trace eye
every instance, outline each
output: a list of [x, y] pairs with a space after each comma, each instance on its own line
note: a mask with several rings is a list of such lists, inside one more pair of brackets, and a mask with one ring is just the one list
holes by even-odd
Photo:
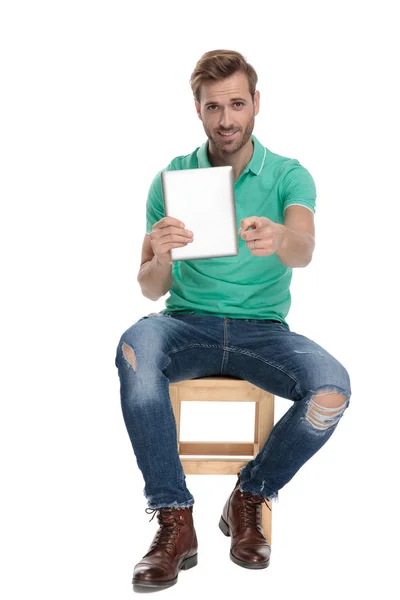
[[[243, 105], [244, 107], [244, 102], [240, 101], [239, 101], [232, 103], [235, 105], [239, 105], [239, 107], [240, 109]], [[213, 109], [213, 108], [217, 107], [218, 109], [218, 105], [209, 105], [207, 108], [207, 110]], [[212, 110], [211, 110], [211, 112], [215, 112]]]

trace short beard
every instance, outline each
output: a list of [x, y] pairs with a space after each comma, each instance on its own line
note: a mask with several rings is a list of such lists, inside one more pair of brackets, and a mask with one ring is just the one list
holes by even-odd
[[211, 135], [206, 131], [206, 133], [208, 138], [222, 155], [228, 155], [233, 154], [241, 150], [245, 145], [251, 137], [254, 127], [255, 118], [253, 113], [252, 119], [248, 123], [244, 132], [242, 140], [239, 147], [225, 148], [220, 145], [219, 141], [209, 136]]

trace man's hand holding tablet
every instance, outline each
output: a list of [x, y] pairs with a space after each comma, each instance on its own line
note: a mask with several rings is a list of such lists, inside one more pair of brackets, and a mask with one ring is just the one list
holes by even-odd
[[175, 248], [182, 247], [193, 241], [193, 232], [185, 229], [184, 223], [177, 219], [170, 216], [168, 216], [155, 223], [150, 234], [151, 245], [158, 262], [163, 266], [174, 264], [172, 263], [170, 255], [170, 249]]

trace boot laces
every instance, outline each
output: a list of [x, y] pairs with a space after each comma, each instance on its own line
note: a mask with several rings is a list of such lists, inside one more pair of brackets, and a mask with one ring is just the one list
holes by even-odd
[[258, 527], [259, 522], [259, 513], [257, 509], [261, 504], [265, 503], [269, 510], [271, 510], [266, 498], [260, 495], [255, 495], [248, 492], [240, 492], [242, 500], [241, 507], [241, 524], [243, 528], [250, 527]]
[[145, 511], [149, 514], [153, 513], [153, 515], [149, 522], [153, 519], [158, 511], [157, 518], [160, 526], [156, 533], [155, 537], [150, 548], [149, 552], [156, 548], [165, 548], [168, 554], [174, 551], [176, 537], [180, 530], [183, 519], [182, 515], [177, 515], [173, 513], [174, 509], [171, 507], [164, 507], [156, 509], [146, 508]]

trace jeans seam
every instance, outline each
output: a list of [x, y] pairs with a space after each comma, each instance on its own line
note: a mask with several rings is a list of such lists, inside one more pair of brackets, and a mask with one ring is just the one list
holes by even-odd
[[180, 348], [176, 348], [172, 349], [168, 352], [168, 355], [186, 350], [193, 347], [218, 348], [225, 351], [229, 351], [234, 352], [238, 354], [244, 354], [259, 360], [264, 363], [271, 367], [275, 368], [284, 373], [289, 377], [295, 382], [297, 387], [299, 384], [298, 379], [279, 364], [270, 362], [248, 350], [227, 347], [219, 345], [204, 344], [198, 343], [193, 343]]
[[[250, 480], [254, 474], [258, 471], [260, 467], [263, 463], [268, 453], [270, 443], [272, 443], [276, 436], [275, 428], [273, 428], [270, 433], [263, 447], [260, 451], [259, 455], [257, 457], [259, 460], [259, 464], [251, 469], [250, 470]], [[283, 416], [280, 421], [281, 424], [286, 423], [288, 419], [290, 419], [291, 415], [289, 415], [290, 408]]]

